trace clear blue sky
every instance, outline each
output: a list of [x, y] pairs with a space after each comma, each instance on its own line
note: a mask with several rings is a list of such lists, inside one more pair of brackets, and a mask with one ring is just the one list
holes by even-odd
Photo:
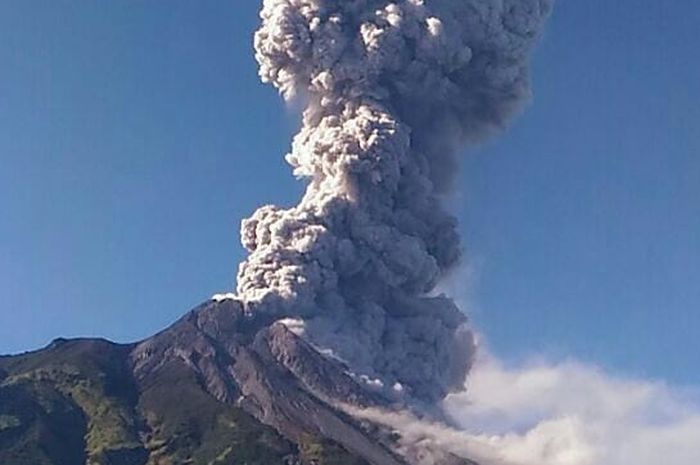
[[[238, 244], [238, 221], [263, 203], [293, 204], [301, 189], [282, 160], [296, 124], [273, 90], [258, 83], [250, 36], [256, 26], [258, 1], [205, 1], [9, 0], [0, 2], [0, 354], [43, 346], [55, 336], [99, 335], [126, 342], [150, 335], [214, 293], [231, 288], [242, 251]], [[536, 353], [581, 359], [635, 375], [659, 377], [681, 384], [700, 384], [700, 76], [697, 27], [700, 22], [700, 1], [561, 0], [533, 63], [535, 99], [509, 133], [466, 155], [458, 203], [472, 275], [469, 294], [472, 317], [498, 355], [513, 360]]]

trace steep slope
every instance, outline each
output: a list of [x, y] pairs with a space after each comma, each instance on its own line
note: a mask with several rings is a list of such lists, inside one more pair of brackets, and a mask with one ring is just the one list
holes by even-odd
[[[394, 451], [394, 434], [368, 422], [359, 422], [334, 407], [340, 402], [359, 407], [388, 406], [388, 400], [356, 383], [342, 364], [322, 355], [280, 323], [246, 318], [237, 302], [228, 300], [219, 302], [209, 301], [191, 312], [166, 330], [138, 344], [120, 345], [103, 340], [57, 340], [42, 350], [17, 356], [0, 357], [0, 463], [16, 465], [173, 465], [186, 464], [201, 465], [404, 465], [417, 462]], [[445, 463], [465, 464], [462, 460], [447, 457]]]
[[130, 347], [117, 345], [101, 340], [56, 340], [46, 349], [20, 356], [0, 359], [0, 369], [3, 373], [0, 389], [0, 431], [0, 463], [25, 464], [70, 464], [81, 463], [111, 454], [117, 456], [142, 456], [134, 407], [136, 393], [130, 380], [127, 359]]

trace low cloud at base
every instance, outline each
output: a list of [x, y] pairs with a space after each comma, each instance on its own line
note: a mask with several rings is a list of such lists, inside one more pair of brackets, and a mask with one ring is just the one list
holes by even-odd
[[469, 441], [489, 445], [498, 456], [491, 458], [495, 464], [503, 462], [515, 465], [655, 465], [661, 463], [676, 465], [695, 465], [700, 455], [700, 406], [696, 392], [673, 387], [658, 381], [625, 379], [606, 372], [594, 366], [571, 361], [556, 363], [538, 361], [515, 367], [507, 367], [493, 357], [483, 356], [475, 368], [464, 393], [453, 394], [444, 401], [445, 410]]

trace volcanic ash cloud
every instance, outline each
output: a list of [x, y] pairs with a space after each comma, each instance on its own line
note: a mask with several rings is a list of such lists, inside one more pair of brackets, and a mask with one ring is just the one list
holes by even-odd
[[301, 128], [286, 159], [297, 176], [308, 179], [307, 191], [298, 205], [288, 210], [266, 205], [242, 223], [241, 240], [251, 255], [239, 268], [237, 295], [249, 313], [302, 320], [305, 338], [345, 360], [354, 372], [381, 380], [386, 386], [396, 386], [423, 400], [436, 401], [452, 390], [462, 388], [475, 348], [465, 318], [450, 298], [430, 296], [437, 283], [461, 258], [455, 218], [442, 208], [438, 196], [450, 188], [459, 149], [502, 128], [529, 96], [528, 60], [549, 11], [551, 0], [407, 0], [390, 2], [374, 0], [265, 0], [261, 12], [262, 24], [254, 38], [261, 79], [275, 86], [287, 101], [296, 99], [305, 103]]

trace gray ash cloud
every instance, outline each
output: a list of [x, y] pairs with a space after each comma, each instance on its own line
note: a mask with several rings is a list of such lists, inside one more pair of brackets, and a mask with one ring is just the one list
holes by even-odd
[[241, 237], [250, 257], [239, 266], [237, 296], [248, 312], [304, 320], [304, 337], [346, 361], [354, 372], [380, 379], [388, 386], [398, 383], [414, 396], [432, 402], [461, 387], [473, 359], [474, 341], [464, 316], [449, 297], [431, 295], [440, 279], [459, 264], [461, 249], [456, 219], [441, 206], [440, 195], [450, 190], [460, 150], [500, 130], [530, 96], [528, 58], [551, 8], [551, 0], [265, 0], [261, 12], [262, 24], [254, 39], [261, 80], [278, 88], [284, 99], [304, 101], [302, 125], [286, 158], [296, 174], [309, 182], [300, 204], [288, 209], [265, 205], [242, 223]]

